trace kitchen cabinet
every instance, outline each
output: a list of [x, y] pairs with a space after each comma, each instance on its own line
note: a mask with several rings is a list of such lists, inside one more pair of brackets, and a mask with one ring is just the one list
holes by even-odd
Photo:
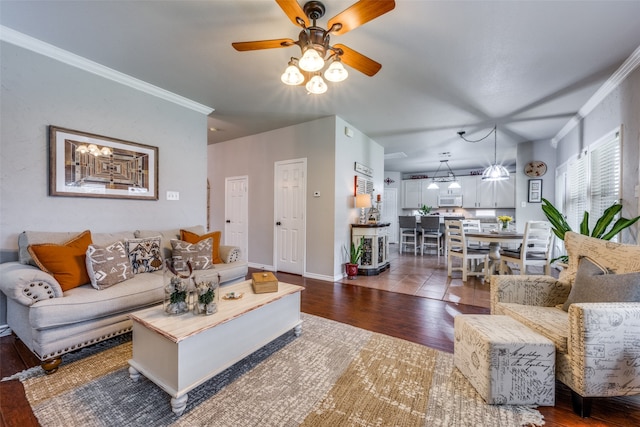
[[509, 180], [501, 181], [483, 181], [480, 176], [470, 176], [458, 177], [462, 188], [463, 200], [463, 208], [515, 208], [515, 174], [511, 174]]
[[402, 180], [402, 207], [408, 209], [418, 209], [424, 205], [433, 207], [434, 208], [438, 207], [438, 190], [429, 190], [428, 187], [432, 180], [430, 179], [411, 179], [411, 180]]

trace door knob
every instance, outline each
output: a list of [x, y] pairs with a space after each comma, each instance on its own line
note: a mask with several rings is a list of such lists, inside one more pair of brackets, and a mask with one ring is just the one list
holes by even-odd
[[277, 224], [275, 225], [280, 226], [281, 224], [281, 222], [279, 221], [275, 223]]
[[230, 220], [226, 220], [226, 223], [231, 223], [231, 221]]

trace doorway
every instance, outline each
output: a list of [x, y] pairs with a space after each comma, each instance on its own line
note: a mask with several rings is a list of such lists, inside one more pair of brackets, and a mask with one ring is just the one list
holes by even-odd
[[307, 158], [275, 162], [274, 203], [274, 265], [276, 270], [289, 273], [303, 275], [305, 270], [306, 238], [306, 180]]
[[238, 246], [241, 251], [241, 259], [248, 260], [248, 176], [238, 176], [225, 178], [225, 220], [224, 245]]

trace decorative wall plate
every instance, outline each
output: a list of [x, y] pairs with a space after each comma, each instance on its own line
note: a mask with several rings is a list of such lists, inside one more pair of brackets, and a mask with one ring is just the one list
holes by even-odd
[[544, 162], [540, 161], [532, 161], [525, 164], [524, 172], [527, 176], [532, 177], [540, 177], [545, 174], [547, 170], [547, 166]]

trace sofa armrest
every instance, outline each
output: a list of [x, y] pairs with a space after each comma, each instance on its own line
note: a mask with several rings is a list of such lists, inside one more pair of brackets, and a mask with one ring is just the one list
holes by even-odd
[[569, 306], [569, 329], [568, 352], [571, 363], [572, 382], [571, 387], [583, 397], [594, 396], [613, 396], [640, 393], [640, 302], [635, 303], [576, 303]]
[[221, 245], [219, 248], [219, 253], [221, 258], [223, 262], [227, 264], [239, 260], [241, 255], [241, 251], [239, 247], [226, 245]]
[[568, 296], [570, 291], [570, 285], [555, 278], [550, 276], [532, 275], [493, 275], [491, 279], [490, 300], [492, 314], [499, 314], [498, 303], [513, 303], [536, 306], [551, 307], [564, 303]]
[[19, 262], [0, 263], [0, 290], [9, 298], [11, 298], [26, 306], [29, 306], [40, 300], [44, 300], [63, 296], [63, 292], [60, 285], [53, 276], [33, 266], [20, 264]]

